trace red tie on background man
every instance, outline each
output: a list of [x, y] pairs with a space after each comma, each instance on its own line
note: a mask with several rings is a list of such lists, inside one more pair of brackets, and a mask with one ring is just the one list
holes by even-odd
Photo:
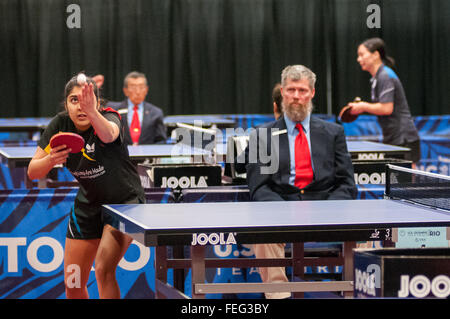
[[138, 105], [135, 105], [134, 108], [133, 116], [130, 128], [130, 133], [133, 144], [137, 144], [141, 133], [141, 128], [139, 120], [138, 111]]
[[295, 168], [296, 174], [294, 184], [296, 187], [303, 188], [312, 182], [313, 178], [313, 173], [309, 148], [307, 138], [303, 130], [303, 126], [300, 124], [296, 124], [296, 128], [300, 131], [295, 140]]

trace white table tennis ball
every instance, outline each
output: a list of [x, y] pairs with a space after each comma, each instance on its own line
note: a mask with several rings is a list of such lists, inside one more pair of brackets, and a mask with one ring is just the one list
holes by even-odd
[[85, 84], [86, 82], [86, 78], [85, 74], [81, 73], [79, 74], [78, 74], [77, 78], [77, 82], [80, 86]]

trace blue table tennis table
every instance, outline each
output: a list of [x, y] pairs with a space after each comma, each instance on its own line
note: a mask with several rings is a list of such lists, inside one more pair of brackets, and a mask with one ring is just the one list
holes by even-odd
[[[193, 148], [180, 143], [176, 144], [158, 144], [146, 145], [128, 146], [130, 157], [135, 163], [149, 161], [153, 163], [160, 162], [168, 163], [172, 161], [182, 161], [182, 158], [192, 161], [199, 162], [214, 161], [210, 156], [211, 152], [203, 149]], [[353, 158], [361, 157], [361, 153], [369, 159], [372, 155], [376, 158], [379, 158], [390, 152], [397, 154], [403, 154], [409, 151], [409, 149], [395, 146], [372, 142], [356, 141], [347, 141], [348, 149]], [[0, 148], [0, 162], [11, 168], [20, 167], [27, 167], [33, 156], [36, 150], [36, 146], [24, 146], [18, 147], [6, 146]], [[216, 149], [215, 160], [219, 162], [227, 160], [227, 148], [226, 144], [217, 144]]]
[[[368, 141], [359, 141], [349, 140], [348, 143], [350, 153], [352, 153], [352, 158], [366, 159], [370, 159], [376, 156], [377, 158], [388, 157], [403, 158], [404, 154], [410, 150], [407, 148]], [[225, 118], [224, 115], [175, 115], [171, 116], [166, 116], [163, 121], [168, 128], [174, 128], [179, 123], [194, 125], [196, 121], [202, 121], [203, 127], [210, 127], [214, 126], [221, 128], [234, 127], [235, 123], [234, 119]], [[0, 132], [10, 132], [25, 131], [31, 134], [34, 132], [42, 132], [46, 127], [52, 118], [48, 117], [41, 117], [39, 118], [0, 118]], [[357, 155], [359, 154], [366, 154], [364, 155]]]
[[[171, 298], [186, 297], [167, 284], [167, 269], [172, 268], [192, 268], [192, 298], [203, 298], [208, 293], [246, 293], [284, 291], [294, 292], [317, 291], [343, 291], [346, 296], [351, 296], [353, 289], [353, 249], [358, 241], [395, 240], [399, 228], [407, 227], [450, 226], [450, 212], [433, 209], [396, 200], [381, 199], [368, 201], [356, 200], [322, 201], [262, 202], [164, 204], [120, 205], [104, 205], [102, 213], [111, 216], [111, 225], [145, 245], [155, 247], [155, 285], [158, 299], [164, 296]], [[205, 284], [205, 267], [221, 267], [292, 266], [293, 276], [302, 276], [304, 266], [314, 265], [315, 260], [307, 261], [304, 257], [304, 242], [343, 242], [343, 281], [273, 283], [239, 283]], [[210, 260], [205, 257], [205, 245], [271, 243], [292, 242], [292, 256], [281, 260], [263, 259], [234, 259]], [[167, 259], [166, 245], [191, 245], [191, 259], [182, 261]]]
[[363, 141], [347, 140], [347, 144], [349, 152], [352, 156], [352, 160], [356, 159], [359, 160], [380, 160], [388, 158], [396, 158], [405, 159], [406, 155], [409, 154], [410, 150], [409, 148], [386, 144], [370, 141]]
[[43, 131], [52, 119], [48, 117], [42, 117], [40, 118], [0, 118], [0, 132], [25, 131], [30, 132]]
[[[203, 156], [208, 154], [208, 151], [197, 148], [192, 148], [181, 143], [176, 144], [158, 144], [144, 145], [128, 146], [130, 157], [134, 160], [138, 161], [150, 158], [177, 157], [178, 156]], [[386, 154], [402, 155], [406, 152], [410, 152], [408, 148], [399, 147], [380, 143], [364, 141], [347, 141], [348, 152], [354, 157], [361, 158], [361, 154], [370, 159], [370, 154], [378, 154], [374, 157], [380, 158]], [[36, 151], [36, 146], [26, 146], [16, 147], [6, 146], [0, 148], [0, 156], [3, 161], [8, 163], [13, 167], [17, 167], [27, 165]], [[227, 149], [227, 144], [217, 143], [216, 154], [219, 158], [226, 159]]]
[[[230, 128], [235, 126], [235, 122], [233, 119], [225, 118], [224, 115], [175, 115], [164, 117], [164, 123], [168, 130], [170, 135], [170, 131], [177, 127], [177, 123], [183, 123], [193, 125], [201, 121], [202, 127], [216, 127], [220, 129], [225, 128]], [[45, 129], [52, 119], [52, 117], [40, 117], [38, 118], [29, 117], [25, 118], [0, 118], [0, 132], [27, 132], [30, 139], [32, 139], [35, 132], [42, 133]]]
[[[235, 121], [231, 119], [226, 118], [222, 115], [172, 115], [164, 117], [164, 124], [169, 127], [176, 127], [177, 123], [193, 124], [197, 121], [201, 121], [204, 127], [210, 127], [214, 125], [219, 128], [224, 127], [234, 127]], [[4, 132], [17, 131], [43, 131], [52, 119], [52, 117], [40, 117], [38, 118], [28, 117], [26, 118], [0, 118], [0, 131]]]
[[[146, 145], [128, 146], [129, 153], [131, 160], [138, 162], [150, 159], [156, 160], [163, 158], [171, 158], [184, 157], [188, 158], [195, 157], [201, 157], [209, 155], [208, 151], [201, 149], [193, 148], [180, 144], [171, 145], [169, 144], [153, 144], [151, 145]], [[0, 147], [0, 161], [12, 168], [28, 166], [36, 150], [36, 146], [30, 146], [14, 147], [7, 146], [3, 147]]]
[[[131, 160], [136, 163], [146, 162], [157, 163], [162, 162], [166, 163], [171, 162], [188, 162], [206, 160], [210, 158], [210, 152], [200, 149], [191, 148], [182, 144], [169, 145], [171, 144], [153, 144], [151, 145], [146, 145], [128, 146], [128, 148]], [[10, 168], [15, 168], [22, 167], [26, 170], [32, 158], [36, 151], [36, 146], [31, 146], [13, 147], [8, 146], [4, 147], [0, 147], [0, 162]], [[38, 186], [41, 188], [45, 187], [46, 183], [45, 179], [38, 181]], [[26, 171], [25, 174], [25, 185], [29, 188], [31, 185], [31, 181], [28, 181]], [[163, 162], [165, 158], [167, 162]]]
[[209, 115], [169, 115], [164, 118], [164, 124], [169, 128], [173, 128], [177, 127], [177, 123], [182, 123], [192, 125], [196, 124], [201, 122], [201, 127], [209, 127], [226, 128], [230, 128], [235, 126], [235, 122], [233, 119], [227, 118], [223, 115], [216, 115], [213, 114]]
[[0, 132], [5, 135], [7, 140], [14, 140], [19, 137], [11, 135], [11, 133], [16, 133], [23, 132], [27, 134], [23, 137], [18, 139], [31, 140], [35, 140], [39, 139], [40, 134], [44, 131], [51, 119], [47, 117], [34, 118], [28, 117], [30, 118], [0, 118]]
[[[374, 160], [393, 159], [391, 158], [400, 159], [405, 159], [410, 152], [409, 148], [397, 146], [375, 142], [369, 141], [361, 141], [347, 140], [347, 147], [353, 161], [354, 160]], [[217, 155], [220, 160], [222, 155], [222, 157], [227, 155], [227, 143], [217, 143]], [[234, 158], [234, 154], [229, 154], [229, 158]]]

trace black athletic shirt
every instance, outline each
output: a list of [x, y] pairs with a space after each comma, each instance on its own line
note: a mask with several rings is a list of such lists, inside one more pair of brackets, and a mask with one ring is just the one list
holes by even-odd
[[78, 181], [80, 185], [76, 200], [81, 203], [92, 205], [113, 204], [126, 202], [138, 197], [144, 200], [144, 192], [136, 168], [129, 158], [128, 148], [123, 142], [123, 128], [121, 127], [120, 116], [117, 112], [109, 109], [104, 109], [100, 112], [107, 120], [117, 124], [120, 131], [120, 135], [114, 142], [106, 144], [102, 142], [95, 132], [92, 126], [87, 130], [79, 133], [66, 111], [58, 113], [51, 121], [42, 135], [38, 145], [48, 153], [50, 150], [49, 142], [52, 136], [60, 132], [68, 132], [77, 133], [83, 137], [85, 141], [85, 146], [81, 152], [74, 154], [70, 154], [65, 165]]

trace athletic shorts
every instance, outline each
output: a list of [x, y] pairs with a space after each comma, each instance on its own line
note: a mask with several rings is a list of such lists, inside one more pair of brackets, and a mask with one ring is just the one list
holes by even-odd
[[[75, 200], [75, 202], [71, 209], [69, 219], [67, 230], [66, 237], [72, 239], [100, 239], [102, 236], [104, 225], [109, 224], [114, 227], [114, 221], [108, 216], [103, 216], [102, 211], [102, 206], [81, 204]], [[135, 198], [123, 204], [137, 204], [144, 203], [143, 199]]]

